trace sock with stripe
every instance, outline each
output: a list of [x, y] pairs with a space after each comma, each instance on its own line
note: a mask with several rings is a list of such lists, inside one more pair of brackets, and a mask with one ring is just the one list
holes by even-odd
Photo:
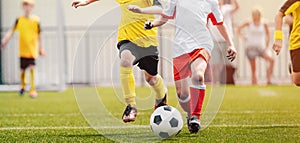
[[189, 96], [184, 99], [180, 98], [182, 97], [177, 96], [178, 98], [179, 103], [183, 110], [184, 110], [189, 116], [191, 112], [190, 109], [190, 103], [191, 99], [190, 101], [191, 97]]
[[200, 118], [200, 116], [201, 112], [204, 99], [206, 90], [206, 86], [204, 85], [200, 85], [202, 86], [191, 86], [190, 89], [191, 102], [190, 106], [191, 112], [191, 116], [197, 116], [199, 120]]

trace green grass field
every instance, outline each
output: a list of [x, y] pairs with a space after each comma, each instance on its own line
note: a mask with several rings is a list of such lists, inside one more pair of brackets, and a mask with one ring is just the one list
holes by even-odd
[[[222, 105], [220, 110], [211, 125], [196, 135], [190, 135], [185, 125], [183, 131], [177, 136], [173, 138], [161, 141], [162, 142], [239, 142], [243, 143], [247, 142], [256, 143], [264, 142], [268, 143], [270, 142], [287, 143], [300, 142], [300, 88], [292, 86], [268, 86], [264, 87], [242, 86], [227, 86]], [[152, 110], [145, 110], [139, 111], [139, 115], [135, 125], [143, 125], [144, 128], [133, 128], [125, 129], [112, 128], [102, 129], [109, 131], [110, 134], [102, 134], [91, 128], [80, 112], [72, 88], [60, 93], [54, 92], [40, 92], [38, 99], [30, 99], [28, 96], [20, 97], [14, 92], [5, 92], [0, 93], [0, 142], [115, 142], [111, 138], [118, 138], [122, 141], [133, 142], [152, 142], [157, 140], [148, 139], [150, 129], [145, 127], [147, 127]], [[122, 113], [124, 106], [121, 102], [114, 97], [114, 92], [112, 88], [98, 88], [99, 93], [111, 115], [119, 119]], [[169, 104], [173, 106], [177, 105], [174, 88], [169, 88]], [[147, 88], [137, 88], [138, 95], [142, 95], [149, 91]], [[136, 132], [126, 139], [126, 132]], [[106, 120], [108, 126], [111, 124], [109, 120]]]

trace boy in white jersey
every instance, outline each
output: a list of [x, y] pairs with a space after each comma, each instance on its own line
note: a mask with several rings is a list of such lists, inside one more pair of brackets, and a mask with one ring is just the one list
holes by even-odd
[[[152, 14], [155, 13], [162, 14], [159, 18], [150, 23], [150, 21], [145, 24], [145, 29], [149, 29], [160, 26], [166, 23], [168, 19], [175, 19], [176, 31], [173, 48], [174, 81], [175, 81], [178, 99], [181, 106], [188, 115], [188, 126], [190, 133], [197, 133], [200, 128], [200, 115], [205, 94], [206, 87], [204, 83], [204, 73], [207, 67], [207, 66], [213, 46], [213, 41], [207, 26], [208, 19], [210, 19], [214, 25], [216, 25], [228, 44], [228, 57], [232, 62], [236, 57], [236, 50], [233, 45], [233, 43], [223, 23], [223, 18], [219, 8], [218, 0], [188, 0], [190, 1], [182, 0], [169, 0], [162, 13], [161, 10], [153, 9]], [[129, 6], [128, 9], [132, 11], [144, 13], [145, 8], [141, 8], [137, 6]], [[191, 81], [192, 85], [188, 85], [189, 81]], [[148, 7], [146, 11], [150, 11]]]

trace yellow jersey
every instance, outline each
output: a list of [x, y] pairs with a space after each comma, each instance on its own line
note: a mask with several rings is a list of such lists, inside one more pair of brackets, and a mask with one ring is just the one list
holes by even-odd
[[39, 18], [36, 16], [24, 17], [26, 16], [20, 16], [17, 20], [14, 27], [14, 31], [18, 31], [19, 33], [19, 56], [22, 58], [32, 58], [34, 59], [38, 57], [38, 39], [40, 32], [40, 25]]
[[294, 20], [293, 25], [293, 27], [290, 36], [290, 44], [289, 49], [291, 50], [295, 50], [300, 48], [300, 0], [287, 0], [283, 6], [281, 7], [280, 12], [281, 12], [285, 15], [293, 14], [292, 15]]
[[147, 20], [154, 20], [154, 15], [142, 14], [135, 13], [128, 10], [127, 7], [130, 5], [136, 5], [142, 7], [148, 7], [153, 5], [153, 1], [151, 0], [116, 0], [120, 5], [121, 10], [122, 14], [120, 24], [118, 30], [118, 41], [128, 40], [132, 42], [141, 47], [148, 48], [146, 47], [154, 46], [158, 46], [157, 29], [158, 28], [154, 28], [150, 30], [144, 30], [144, 25]]

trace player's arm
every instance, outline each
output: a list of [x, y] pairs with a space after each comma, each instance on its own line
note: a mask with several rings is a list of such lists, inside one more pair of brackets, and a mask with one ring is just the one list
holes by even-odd
[[145, 14], [161, 14], [162, 12], [162, 8], [159, 6], [154, 6], [143, 8], [138, 7], [140, 6], [134, 5], [130, 5], [128, 6], [128, 10], [129, 10], [136, 13]]
[[283, 34], [282, 32], [283, 18], [285, 16], [291, 14], [298, 8], [297, 6], [293, 6], [295, 3], [299, 1], [300, 0], [287, 0], [281, 8], [277, 13], [275, 19], [275, 30], [274, 37], [275, 41], [273, 45], [273, 50], [276, 52], [277, 56], [280, 52], [282, 47]]
[[81, 6], [85, 6], [97, 1], [100, 1], [98, 0], [74, 0], [72, 3], [72, 7], [73, 7], [77, 8]]
[[236, 31], [237, 35], [241, 37], [242, 37], [245, 41], [246, 37], [242, 32], [242, 31], [245, 27], [249, 26], [249, 22], [247, 21], [243, 23], [237, 27]]
[[270, 48], [269, 47], [270, 41], [270, 34], [269, 27], [267, 23], [264, 23], [265, 32], [266, 36], [266, 49]]
[[228, 33], [227, 29], [224, 24], [219, 24], [221, 25], [217, 25], [217, 28], [220, 33], [224, 38], [226, 41], [228, 45], [228, 51], [227, 49], [228, 54], [227, 56], [230, 61], [234, 61], [236, 58], [237, 52], [234, 46], [234, 44], [232, 38], [231, 39]]
[[162, 10], [163, 11], [161, 3], [160, 4], [159, 0], [153, 0], [153, 6], [142, 8], [136, 5], [130, 5], [128, 6], [128, 10], [129, 10], [136, 13], [145, 14], [162, 14]]
[[152, 21], [147, 21], [145, 24], [145, 29], [148, 30], [153, 28], [154, 27], [158, 27], [164, 25], [168, 20], [169, 19], [174, 19], [176, 15], [176, 8], [177, 0], [169, 0], [166, 6], [162, 11], [160, 16], [158, 17], [160, 18], [158, 18], [151, 22]]
[[230, 37], [228, 33], [227, 29], [224, 24], [223, 20], [224, 20], [222, 13], [220, 10], [218, 1], [217, 0], [215, 1], [211, 1], [212, 9], [211, 8], [212, 12], [208, 15], [208, 17], [211, 21], [213, 25], [217, 26], [217, 28], [220, 33], [224, 38], [226, 41], [228, 45], [227, 53], [228, 53], [227, 57], [230, 61], [234, 61], [236, 58], [237, 52], [234, 46], [233, 41]]
[[274, 37], [275, 41], [273, 45], [273, 49], [276, 53], [278, 56], [280, 52], [282, 47], [282, 42], [283, 36], [282, 29], [283, 21], [284, 13], [283, 13], [279, 11], [276, 16], [275, 19], [275, 30]]
[[14, 33], [17, 27], [18, 21], [18, 19], [17, 19], [12, 29], [9, 30], [5, 35], [1, 42], [1, 48], [4, 48], [7, 44], [9, 40], [10, 40]]
[[154, 27], [158, 27], [164, 25], [168, 20], [169, 19], [162, 17], [164, 16], [159, 16], [159, 18], [158, 18], [151, 22], [152, 21], [147, 21], [145, 24], [144, 28], [146, 29], [144, 30], [149, 30], [153, 28]]
[[42, 57], [43, 56], [45, 55], [45, 51], [42, 43], [41, 28], [39, 23], [38, 26], [38, 39], [39, 49], [39, 53]]

